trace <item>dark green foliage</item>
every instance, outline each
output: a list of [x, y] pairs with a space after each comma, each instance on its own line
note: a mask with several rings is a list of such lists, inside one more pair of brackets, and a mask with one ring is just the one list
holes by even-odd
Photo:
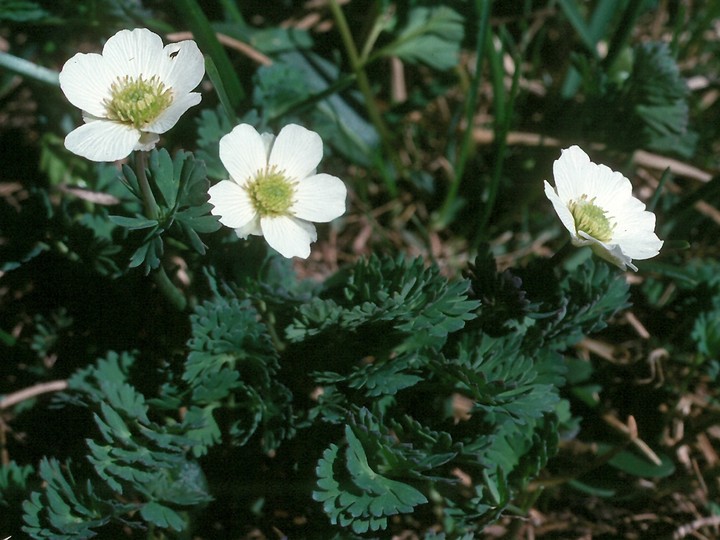
[[304, 73], [299, 67], [282, 62], [277, 62], [269, 66], [263, 66], [255, 73], [253, 89], [253, 102], [263, 109], [263, 116], [266, 120], [278, 117], [308, 97], [310, 88], [305, 84]]
[[[321, 502], [332, 523], [344, 526], [350, 525], [354, 532], [359, 533], [381, 530], [387, 528], [387, 516], [411, 512], [416, 505], [428, 503], [427, 498], [419, 491], [410, 485], [387, 478], [373, 470], [368, 461], [368, 457], [361, 443], [350, 426], [346, 426], [345, 437], [348, 445], [345, 454], [345, 465], [348, 470], [336, 472], [334, 468], [338, 452], [337, 446], [332, 445], [325, 452], [317, 467], [318, 486], [322, 491], [315, 491], [312, 497]], [[336, 480], [336, 476], [347, 476], [341, 484]]]
[[470, 295], [480, 300], [485, 308], [481, 315], [481, 324], [484, 331], [495, 334], [510, 331], [511, 322], [519, 320], [532, 309], [521, 278], [508, 269], [498, 273], [494, 257], [489, 250], [489, 245], [484, 244], [479, 247], [479, 254], [476, 258], [474, 264], [469, 264], [465, 275], [471, 282]]
[[36, 2], [25, 0], [2, 0], [0, 3], [0, 21], [7, 20], [18, 22], [29, 22], [43, 19], [48, 16], [48, 12], [44, 9]]
[[691, 336], [696, 341], [698, 352], [708, 359], [712, 359], [716, 360], [720, 359], [720, 308], [713, 311], [701, 313], [695, 322]]
[[[132, 217], [122, 216], [110, 216], [110, 220], [116, 225], [131, 230], [145, 230], [141, 244], [131, 256], [129, 266], [133, 267], [144, 266], [146, 273], [159, 267], [164, 251], [164, 243], [163, 236], [169, 231], [174, 230], [183, 241], [199, 254], [205, 254], [205, 246], [198, 233], [202, 234], [217, 231], [221, 226], [216, 217], [209, 214], [211, 206], [207, 201], [207, 190], [209, 186], [204, 163], [195, 159], [189, 152], [178, 151], [173, 159], [166, 150], [154, 150], [150, 153], [149, 164], [146, 174], [155, 187], [155, 197], [158, 206], [155, 210], [157, 218], [150, 218], [139, 214]], [[123, 178], [130, 191], [139, 199], [143, 198], [141, 185], [135, 172], [129, 166], [123, 166]]]
[[33, 467], [29, 465], [20, 465], [13, 460], [0, 466], [0, 528], [4, 531], [19, 531], [22, 524], [22, 520], [17, 510], [21, 507], [23, 502], [33, 487], [33, 476], [35, 472]]
[[396, 29], [395, 39], [381, 50], [379, 54], [397, 56], [411, 63], [422, 63], [439, 70], [449, 69], [457, 65], [460, 46], [464, 32], [462, 16], [447, 6], [430, 7], [418, 6], [410, 9], [400, 21], [396, 17], [395, 21], [402, 23], [402, 27]]
[[628, 73], [604, 72], [596, 62], [583, 59], [579, 63], [590, 99], [578, 112], [585, 117], [584, 123], [587, 129], [591, 129], [614, 147], [625, 150], [645, 147], [658, 151], [671, 151], [687, 157], [693, 153], [697, 137], [688, 127], [689, 109], [688, 103], [689, 91], [667, 44], [660, 42], [648, 42], [637, 45], [628, 53]]
[[622, 89], [624, 99], [635, 106], [635, 112], [644, 124], [643, 134], [649, 142], [651, 148], [658, 150], [673, 150], [679, 143], [685, 149], [684, 139], [687, 135], [689, 110], [687, 100], [689, 92], [686, 82], [681, 76], [676, 62], [667, 44], [660, 42], [648, 42], [637, 46], [634, 50], [633, 69]]
[[295, 321], [285, 332], [290, 341], [297, 342], [326, 331], [360, 333], [364, 327], [387, 328], [389, 336], [402, 336], [407, 340], [406, 349], [413, 349], [424, 346], [442, 346], [448, 334], [462, 328], [468, 320], [475, 318], [473, 312], [480, 302], [467, 300], [467, 282], [448, 283], [441, 275], [436, 267], [426, 267], [420, 258], [408, 263], [401, 257], [393, 259], [373, 257], [357, 264], [350, 273], [341, 297], [324, 300], [317, 299], [301, 307]]
[[[0, 193], [0, 315], [1, 379], [10, 392], [61, 378], [70, 384], [60, 396], [40, 395], [1, 410], [2, 450], [13, 458], [0, 469], [0, 538], [19, 532], [36, 539], [272, 537], [333, 539], [391, 537], [471, 540], [509, 509], [521, 520], [533, 505], [562, 505], [560, 484], [576, 471], [551, 460], [562, 440], [578, 438], [608, 458], [595, 475], [580, 472], [570, 485], [596, 496], [638, 497], [632, 480], [683, 482], [672, 449], [658, 447], [670, 419], [697, 433], [698, 409], [720, 403], [720, 275], [715, 244], [690, 238], [716, 239], [717, 226], [697, 205], [717, 206], [717, 178], [694, 190], [692, 180], [667, 176], [655, 199], [664, 260], [643, 263], [633, 281], [600, 259], [544, 257], [555, 241], [547, 228], [551, 205], [538, 203], [559, 144], [579, 144], [624, 172], [634, 149], [677, 154], [701, 169], [715, 170], [717, 43], [701, 43], [719, 8], [658, 2], [652, 33], [632, 28], [648, 2], [553, 2], [340, 2], [339, 12], [303, 2], [183, 2], [179, 12], [163, 2], [0, 0], [0, 17], [9, 52], [0, 54], [0, 136], [7, 155]], [[187, 112], [150, 153], [130, 157], [127, 164], [95, 164], [67, 152], [62, 139], [81, 119], [52, 81], [56, 71], [79, 49], [97, 51], [117, 29], [147, 26], [167, 38], [190, 25], [207, 61], [201, 103]], [[209, 213], [208, 182], [229, 177], [218, 155], [219, 140], [241, 122], [276, 135], [287, 123], [299, 123], [321, 135], [325, 157], [318, 170], [339, 176], [348, 187], [347, 214], [332, 225], [321, 225], [309, 261], [285, 261], [257, 237], [242, 241]], [[656, 466], [616, 432], [607, 437], [606, 413], [636, 419], [640, 435], [661, 459]], [[129, 268], [180, 269], [169, 283], [187, 300], [176, 314], [162, 301], [163, 284]], [[582, 348], [582, 338], [597, 332], [628, 355], [619, 363], [600, 360]], [[638, 338], [621, 317], [610, 328], [607, 321], [631, 304], [651, 336]], [[667, 350], [666, 380], [647, 383], [648, 357]], [[707, 259], [689, 264], [672, 246], [685, 241]], [[644, 199], [655, 172], [645, 168], [633, 186]], [[499, 271], [487, 240], [516, 266]], [[330, 277], [322, 255], [335, 250], [340, 269]], [[549, 479], [551, 497], [536, 500], [536, 481]], [[685, 422], [677, 400], [690, 395], [693, 409]], [[402, 257], [408, 252], [433, 254], [438, 263]], [[544, 143], [527, 147], [517, 133], [537, 135]], [[225, 37], [238, 39], [271, 59], [261, 59]], [[670, 23], [678, 26], [668, 45], [645, 38], [670, 35]], [[689, 92], [683, 76], [710, 82]], [[33, 80], [32, 65], [47, 68], [46, 77]], [[299, 281], [293, 269], [323, 279]]]
[[[69, 380], [70, 400], [83, 403], [95, 410], [94, 419], [102, 439], [87, 439], [88, 453], [87, 458], [99, 479], [88, 483], [85, 498], [77, 499], [73, 494], [71, 475], [66, 479], [56, 462], [43, 463], [40, 476], [49, 484], [45, 492], [33, 494], [32, 502], [25, 505], [27, 531], [41, 539], [47, 531], [70, 538], [90, 538], [90, 531], [113, 520], [126, 520], [123, 514], [138, 511], [145, 521], [157, 527], [182, 531], [188, 527], [187, 516], [181, 508], [200, 505], [210, 500], [202, 469], [188, 456], [197, 442], [185, 434], [196, 425], [191, 414], [180, 423], [171, 422], [161, 425], [148, 418], [149, 407], [144, 397], [129, 383], [129, 372], [135, 360], [129, 355], [111, 354], [94, 366], [80, 371]], [[48, 506], [42, 503], [44, 496], [52, 503]]]
[[556, 350], [561, 350], [576, 343], [585, 334], [599, 331], [606, 327], [608, 319], [615, 313], [629, 305], [629, 287], [625, 279], [616, 273], [608, 263], [596, 258], [589, 258], [572, 271], [564, 274], [559, 281], [552, 269], [544, 262], [534, 265], [523, 272], [530, 301], [541, 301], [538, 306], [530, 316], [535, 319], [534, 326], [529, 332]]
[[54, 459], [44, 459], [40, 464], [40, 477], [47, 485], [42, 492], [33, 492], [23, 505], [25, 525], [22, 530], [36, 539], [80, 540], [92, 538], [97, 535], [97, 529], [108, 523], [112, 518], [115, 509], [98, 500], [91, 483], [83, 485], [76, 482], [71, 472]]
[[[190, 409], [189, 415], [197, 416], [205, 426], [203, 430], [191, 434], [210, 444], [219, 442], [220, 433], [212, 415], [214, 408], [223, 407], [229, 420], [229, 430], [233, 443], [243, 445], [259, 430], [262, 434], [263, 448], [267, 451], [275, 449], [281, 441], [293, 434], [291, 399], [290, 393], [276, 378], [279, 368], [277, 354], [263, 323], [259, 322], [258, 314], [248, 300], [241, 301], [231, 296], [227, 297], [217, 296], [214, 300], [202, 303], [191, 317], [193, 335], [188, 344], [190, 352], [181, 378], [189, 384], [192, 403], [198, 408]], [[195, 447], [196, 454], [204, 453], [204, 446]]]
[[[373, 257], [330, 279], [318, 298], [298, 308], [296, 318], [285, 332], [292, 344], [289, 355], [305, 340], [318, 346], [303, 350], [308, 365], [321, 365], [321, 357], [334, 357], [334, 371], [322, 370], [311, 373], [313, 381], [324, 389], [309, 417], [346, 425], [345, 445], [334, 442], [327, 447], [317, 468], [319, 490], [313, 496], [322, 503], [331, 521], [361, 532], [385, 528], [389, 514], [417, 512], [433, 496], [429, 486], [443, 495], [443, 505], [459, 510], [450, 514], [449, 527], [469, 531], [494, 518], [509, 501], [514, 491], [541, 469], [555, 450], [555, 410], [559, 403], [558, 387], [563, 382], [561, 357], [550, 349], [535, 349], [534, 340], [522, 327], [502, 338], [479, 332], [473, 321], [486, 307], [479, 302], [467, 299], [468, 281], [448, 282], [433, 267], [425, 268], [421, 261]], [[482, 480], [473, 499], [465, 500], [457, 478], [451, 472], [456, 468]], [[459, 421], [453, 419], [452, 406], [458, 398], [472, 404]], [[378, 483], [368, 484], [368, 474]]]
[[208, 176], [216, 180], [226, 178], [227, 174], [219, 157], [219, 142], [222, 137], [233, 129], [232, 121], [225, 115], [221, 113], [219, 108], [216, 110], [204, 109], [199, 116], [197, 132], [198, 138], [198, 143], [197, 159], [202, 160], [205, 164]]

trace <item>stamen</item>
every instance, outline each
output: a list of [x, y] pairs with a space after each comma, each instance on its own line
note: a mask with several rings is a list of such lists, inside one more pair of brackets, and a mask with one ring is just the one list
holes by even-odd
[[595, 198], [587, 201], [587, 195], [582, 195], [578, 201], [570, 201], [569, 208], [574, 218], [576, 230], [584, 232], [590, 236], [602, 242], [607, 242], [611, 240], [615, 225], [610, 222], [606, 215], [606, 211], [594, 204]]
[[126, 75], [112, 83], [110, 88], [111, 98], [104, 101], [107, 111], [107, 117], [112, 120], [130, 124], [139, 129], [156, 119], [161, 113], [169, 107], [173, 100], [172, 90], [168, 88], [154, 75], [146, 81], [141, 75], [136, 80]]
[[267, 216], [274, 217], [287, 215], [289, 210], [293, 203], [293, 196], [295, 192], [295, 183], [287, 179], [285, 175], [285, 171], [278, 171], [274, 166], [268, 169], [259, 170], [253, 182], [249, 184], [247, 191], [255, 209], [260, 216]]

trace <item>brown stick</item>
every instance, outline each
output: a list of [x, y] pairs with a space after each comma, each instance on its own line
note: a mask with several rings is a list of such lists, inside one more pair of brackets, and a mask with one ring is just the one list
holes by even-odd
[[[270, 65], [273, 63], [272, 59], [262, 53], [250, 45], [246, 43], [221, 33], [215, 33], [219, 42], [226, 46], [234, 49], [240, 52], [252, 60], [262, 65]], [[191, 32], [178, 32], [165, 35], [167, 39], [174, 42], [191, 39], [194, 37]]]
[[0, 411], [11, 407], [23, 401], [27, 400], [45, 393], [58, 392], [66, 389], [68, 385], [67, 380], [57, 380], [35, 385], [7, 395], [4, 398], [0, 399]]

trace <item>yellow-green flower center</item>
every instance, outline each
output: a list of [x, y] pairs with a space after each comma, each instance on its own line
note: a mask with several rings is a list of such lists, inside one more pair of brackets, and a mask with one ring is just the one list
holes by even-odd
[[258, 171], [256, 177], [248, 186], [247, 190], [250, 198], [255, 209], [260, 216], [267, 216], [274, 217], [287, 215], [289, 210], [293, 203], [293, 199], [295, 191], [295, 184], [286, 177], [283, 171], [278, 171], [274, 166], [267, 169]]
[[146, 80], [141, 76], [136, 79], [126, 75], [122, 77], [118, 77], [116, 81], [111, 84], [110, 91], [111, 97], [104, 101], [109, 119], [129, 124], [139, 129], [156, 119], [159, 115], [169, 107], [173, 100], [172, 90], [167, 88], [155, 75]]
[[569, 204], [570, 211], [574, 218], [576, 230], [584, 232], [590, 236], [602, 242], [607, 242], [611, 240], [613, 231], [615, 227], [606, 216], [607, 212], [600, 207], [594, 204], [595, 198], [587, 201], [587, 195], [582, 195], [578, 201], [571, 201]]

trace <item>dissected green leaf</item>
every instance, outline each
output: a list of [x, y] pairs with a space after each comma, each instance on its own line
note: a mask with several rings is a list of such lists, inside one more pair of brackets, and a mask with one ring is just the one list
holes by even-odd
[[349, 426], [346, 426], [345, 434], [348, 445], [345, 455], [344, 469], [340, 474], [345, 477], [342, 481], [335, 480], [335, 463], [338, 456], [337, 447], [333, 445], [326, 450], [317, 468], [319, 490], [312, 493], [315, 500], [321, 501], [332, 522], [351, 527], [354, 532], [359, 533], [382, 530], [387, 527], [387, 517], [395, 514], [412, 512], [415, 507], [428, 502], [427, 498], [419, 491], [410, 485], [380, 475], [370, 467], [364, 448]]

